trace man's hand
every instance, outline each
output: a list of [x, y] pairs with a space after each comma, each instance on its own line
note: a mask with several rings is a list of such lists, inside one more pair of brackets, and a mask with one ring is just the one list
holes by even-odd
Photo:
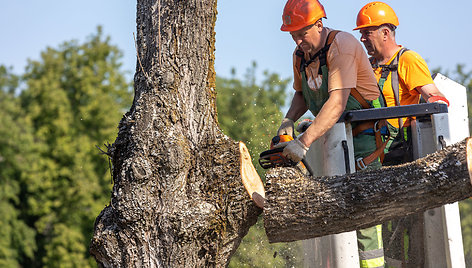
[[294, 135], [294, 122], [292, 119], [288, 118], [284, 118], [282, 121], [281, 125], [278, 130], [277, 133], [277, 135], [289, 135], [293, 137]]
[[283, 153], [287, 158], [297, 163], [301, 161], [304, 157], [309, 148], [307, 147], [298, 139], [298, 138], [294, 140], [289, 142], [288, 143], [285, 147]]
[[303, 120], [299, 123], [298, 124], [296, 128], [296, 130], [300, 133], [301, 133], [305, 132], [312, 123], [312, 120], [308, 119], [305, 119]]

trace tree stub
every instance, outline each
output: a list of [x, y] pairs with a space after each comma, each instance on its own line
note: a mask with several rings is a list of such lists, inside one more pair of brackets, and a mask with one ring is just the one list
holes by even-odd
[[243, 184], [249, 195], [258, 207], [263, 208], [264, 204], [265, 197], [265, 193], [263, 183], [258, 174], [252, 162], [251, 157], [248, 150], [246, 146], [243, 142], [239, 142], [240, 156], [240, 171]]
[[307, 239], [364, 228], [385, 222], [389, 220], [413, 214], [470, 197], [472, 193], [471, 173], [472, 169], [472, 140], [468, 138], [463, 141], [410, 163], [400, 165], [367, 172], [361, 172], [339, 176], [325, 177], [306, 177], [294, 168], [278, 168], [267, 171], [266, 200], [264, 206], [264, 225], [270, 242], [286, 242]]

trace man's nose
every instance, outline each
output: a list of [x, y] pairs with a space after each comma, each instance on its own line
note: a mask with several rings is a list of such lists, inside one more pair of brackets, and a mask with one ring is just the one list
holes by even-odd
[[302, 39], [300, 38], [293, 38], [294, 42], [295, 40], [296, 45], [300, 45], [302, 43]]

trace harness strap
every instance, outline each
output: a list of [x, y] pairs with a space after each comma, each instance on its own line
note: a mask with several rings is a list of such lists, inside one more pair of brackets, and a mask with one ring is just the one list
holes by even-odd
[[381, 129], [383, 127], [387, 126], [387, 120], [385, 119], [381, 119], [383, 120], [379, 120], [373, 121], [374, 120], [369, 121], [365, 121], [357, 125], [352, 131], [353, 138], [354, 137], [355, 137], [364, 131], [369, 129], [373, 129], [375, 131], [374, 132]]
[[[370, 121], [364, 122], [360, 124], [353, 128], [352, 133], [353, 137], [355, 137], [364, 131], [368, 129], [372, 129], [374, 130], [376, 145], [376, 150], [371, 154], [366, 157], [357, 159], [356, 162], [356, 169], [359, 170], [365, 169], [367, 166], [379, 157], [381, 162], [383, 162], [384, 156], [384, 150], [388, 142], [389, 138], [382, 140], [381, 132], [380, 131], [382, 127], [387, 126], [387, 120], [383, 119], [383, 120], [374, 121]], [[371, 107], [355, 88], [351, 88], [351, 95], [360, 103], [362, 107], [366, 109]]]
[[[395, 102], [395, 106], [400, 106], [399, 93], [399, 82], [398, 67], [399, 59], [402, 54], [409, 50], [406, 48], [401, 48], [400, 50], [390, 64], [386, 65], [379, 65], [375, 63], [371, 62], [373, 68], [375, 69], [379, 67], [381, 68], [381, 75], [380, 80], [382, 80], [381, 85], [383, 91], [383, 83], [391, 72], [391, 85], [394, 95]], [[402, 140], [406, 139], [403, 129], [404, 121], [403, 123], [403, 118], [398, 118], [399, 130]]]
[[[398, 53], [393, 62], [392, 63], [395, 67], [394, 71], [392, 71], [391, 80], [392, 88], [394, 93], [395, 101], [396, 106], [400, 106], [399, 93], [399, 86], [398, 67], [399, 57], [407, 50], [403, 47]], [[403, 131], [403, 118], [398, 118], [399, 125], [399, 129]], [[404, 132], [400, 131], [401, 138], [404, 139]]]
[[328, 35], [325, 45], [320, 51], [321, 52], [319, 57], [320, 63], [318, 73], [321, 74], [321, 66], [327, 65], [327, 53], [334, 39], [338, 32], [341, 32], [338, 30], [332, 30]]
[[363, 158], [356, 159], [356, 169], [359, 170], [365, 169], [367, 166], [379, 157], [381, 162], [383, 162], [384, 156], [384, 150], [386, 147], [389, 140], [390, 134], [386, 138], [382, 139], [381, 128], [387, 126], [387, 120], [385, 119], [375, 121], [367, 121], [360, 124], [353, 129], [352, 132], [353, 137], [357, 136], [364, 131], [368, 129], [373, 129], [375, 137], [376, 145], [376, 150], [371, 154]]
[[327, 65], [327, 58], [326, 54], [328, 51], [337, 33], [341, 31], [338, 30], [334, 30], [330, 32], [329, 32], [324, 46], [307, 61], [305, 61], [304, 54], [304, 52], [300, 50], [296, 50], [296, 55], [301, 58], [300, 69], [300, 71], [305, 70], [307, 66], [311, 64], [313, 62], [318, 58], [320, 63], [319, 65], [318, 74], [322, 74], [321, 71], [321, 67], [325, 65]]
[[[360, 158], [356, 160], [356, 170], [361, 170], [365, 169], [368, 165], [378, 158], [380, 158], [381, 162], [383, 161], [384, 155], [384, 150], [387, 144], [388, 140], [387, 140], [379, 145], [378, 141], [380, 140], [381, 141], [380, 133], [376, 133], [376, 139], [377, 149], [371, 154], [363, 158]], [[380, 139], [377, 138], [378, 134]]]

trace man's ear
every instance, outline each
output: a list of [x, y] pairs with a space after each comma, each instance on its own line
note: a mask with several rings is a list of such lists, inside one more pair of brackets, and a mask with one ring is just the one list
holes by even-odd
[[323, 28], [323, 24], [322, 19], [320, 19], [315, 23], [315, 27], [316, 26], [318, 31], [319, 31], [320, 33]]
[[391, 32], [391, 31], [388, 27], [384, 27], [380, 29], [381, 32], [384, 40], [390, 36]]

